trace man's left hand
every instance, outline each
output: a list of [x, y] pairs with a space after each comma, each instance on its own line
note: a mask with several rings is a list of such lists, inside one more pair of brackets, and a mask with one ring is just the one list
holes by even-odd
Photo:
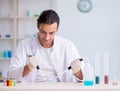
[[79, 72], [81, 68], [81, 64], [79, 60], [80, 59], [77, 59], [73, 60], [73, 61], [70, 65], [74, 74], [78, 72], [78, 70]]

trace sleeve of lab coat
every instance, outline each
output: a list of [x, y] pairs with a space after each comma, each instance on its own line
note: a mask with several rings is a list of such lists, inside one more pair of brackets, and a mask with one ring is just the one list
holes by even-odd
[[[89, 79], [93, 79], [93, 69], [92, 66], [90, 64], [87, 59], [83, 58], [83, 61], [81, 61], [81, 70], [83, 75], [83, 80], [90, 78]], [[75, 47], [75, 45], [71, 42], [69, 46], [70, 47], [69, 51], [72, 51], [70, 52], [71, 53], [71, 58], [72, 60], [71, 60], [71, 63], [74, 59], [77, 59], [77, 58], [82, 58], [80, 57], [79, 53], [76, 47]], [[74, 80], [72, 81], [75, 82], [75, 79], [76, 79], [76, 81], [82, 81], [75, 76], [73, 77]], [[70, 56], [70, 53], [69, 56]], [[71, 46], [71, 47], [70, 46]]]
[[[70, 41], [68, 41], [66, 48], [66, 52], [65, 56], [67, 57], [65, 57], [67, 61], [66, 64], [66, 69], [69, 65], [70, 67], [71, 62], [73, 62], [73, 60], [80, 58], [81, 58], [79, 53], [75, 45], [73, 45], [75, 44]], [[69, 83], [69, 81], [76, 82], [78, 81], [76, 77], [73, 73], [74, 72], [70, 71], [66, 74], [66, 78]]]
[[10, 64], [7, 75], [9, 79], [10, 78], [15, 78], [17, 82], [18, 81], [21, 81], [22, 77], [23, 69], [24, 71], [24, 66], [25, 66], [27, 61], [25, 60], [27, 60], [26, 56], [26, 52], [25, 47], [23, 43], [20, 43], [17, 48], [15, 53], [12, 58]]

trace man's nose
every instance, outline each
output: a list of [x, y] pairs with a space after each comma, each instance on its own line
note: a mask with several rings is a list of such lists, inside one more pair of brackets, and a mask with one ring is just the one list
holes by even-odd
[[50, 35], [48, 34], [46, 34], [45, 39], [48, 40], [50, 39]]

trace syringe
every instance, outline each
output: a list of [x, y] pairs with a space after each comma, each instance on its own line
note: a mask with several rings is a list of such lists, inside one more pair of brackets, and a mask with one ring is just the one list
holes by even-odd
[[[69, 66], [66, 70], [58, 74], [55, 79], [57, 79], [62, 75], [66, 73], [67, 71], [71, 69], [71, 66]], [[79, 61], [80, 61], [84, 60], [81, 58], [80, 60], [78, 57]]]

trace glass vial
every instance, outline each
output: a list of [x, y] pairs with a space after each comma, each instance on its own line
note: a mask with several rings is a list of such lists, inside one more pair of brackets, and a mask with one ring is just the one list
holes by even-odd
[[109, 53], [108, 52], [104, 52], [104, 84], [108, 84], [109, 82]]
[[7, 51], [5, 49], [3, 52], [3, 58], [7, 58]]
[[0, 51], [0, 58], [3, 58], [3, 54], [1, 48]]
[[100, 56], [99, 52], [96, 52], [95, 55], [95, 84], [100, 84]]
[[11, 58], [12, 57], [12, 53], [11, 49], [8, 49], [7, 54], [8, 58]]
[[0, 83], [3, 82], [3, 75], [1, 69], [0, 72]]
[[31, 15], [30, 14], [30, 10], [27, 10], [27, 16], [30, 17]]

